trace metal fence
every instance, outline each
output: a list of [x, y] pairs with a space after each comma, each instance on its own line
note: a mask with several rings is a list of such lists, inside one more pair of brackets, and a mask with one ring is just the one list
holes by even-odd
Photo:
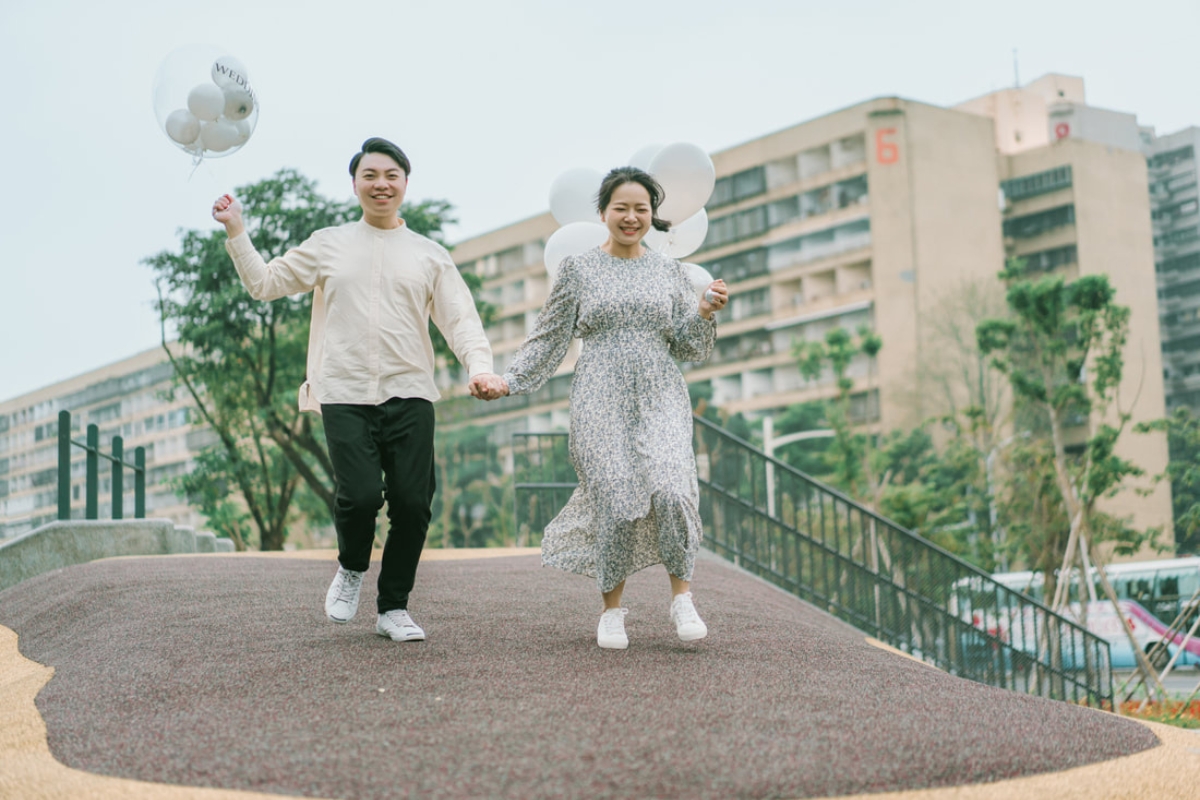
[[522, 540], [532, 545], [540, 544], [542, 533], [546, 525], [567, 502], [577, 484], [578, 479], [568, 456], [568, 434], [555, 432], [551, 433], [517, 433], [513, 434], [514, 448], [514, 480], [516, 507], [515, 521]]
[[[696, 417], [694, 434], [706, 546], [751, 572], [783, 588], [883, 642], [959, 676], [990, 685], [1093, 706], [1112, 708], [1113, 689], [1109, 643], [1067, 618], [992, 579], [990, 575], [788, 465], [770, 457], [711, 422]], [[566, 433], [516, 434], [514, 462], [518, 526], [527, 525], [533, 542], [570, 496], [576, 480], [568, 460]]]
[[76, 446], [85, 450], [85, 519], [94, 520], [98, 518], [99, 504], [99, 459], [111, 461], [111, 497], [112, 519], [119, 520], [124, 518], [124, 468], [132, 469], [134, 479], [134, 518], [141, 519], [145, 517], [145, 448], [140, 446], [134, 449], [134, 460], [132, 464], [124, 461], [123, 437], [117, 435], [112, 437], [112, 455], [101, 452], [99, 445], [99, 430], [97, 424], [88, 424], [86, 431], [86, 440], [82, 442], [71, 439], [71, 415], [68, 410], [59, 411], [57, 434], [58, 438], [57, 495], [59, 520], [71, 520], [71, 447]]

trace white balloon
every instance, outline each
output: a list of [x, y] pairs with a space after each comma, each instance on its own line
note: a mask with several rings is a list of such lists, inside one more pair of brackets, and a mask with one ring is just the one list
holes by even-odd
[[704, 243], [708, 229], [708, 219], [706, 211], [702, 209], [678, 224], [672, 226], [668, 232], [668, 245], [666, 252], [670, 257], [679, 259], [687, 256], [698, 250]]
[[211, 84], [201, 84], [194, 87], [188, 94], [187, 103], [188, 109], [199, 119], [205, 121], [216, 121], [225, 108], [225, 96], [220, 88]]
[[668, 250], [670, 245], [670, 239], [669, 232], [659, 230], [651, 228], [649, 232], [642, 238], [642, 244], [650, 249], [663, 254], [668, 254]]
[[224, 55], [214, 60], [211, 70], [211, 77], [214, 83], [223, 89], [230, 88], [241, 88], [246, 89], [250, 87], [248, 73], [244, 64], [232, 56]]
[[628, 164], [644, 171], [649, 172], [651, 163], [653, 159], [662, 148], [662, 144], [651, 144], [643, 147], [636, 151], [630, 158]]
[[578, 222], [599, 223], [599, 213], [596, 207], [596, 199], [603, 177], [598, 171], [588, 168], [576, 168], [567, 171], [558, 176], [552, 184], [549, 199], [551, 213], [560, 225]]
[[223, 93], [225, 100], [223, 111], [225, 117], [232, 122], [246, 119], [253, 111], [255, 105], [253, 96], [250, 92], [240, 88], [233, 87], [224, 89]]
[[581, 254], [604, 243], [607, 239], [609, 234], [607, 227], [597, 222], [579, 222], [569, 223], [558, 229], [547, 239], [544, 251], [544, 260], [548, 277], [554, 282], [560, 262], [568, 256]]
[[217, 152], [222, 152], [240, 144], [240, 133], [234, 122], [223, 119], [213, 122], [206, 122], [201, 126], [200, 139], [205, 149]]
[[696, 145], [688, 143], [675, 143], [665, 147], [653, 157], [650, 171], [663, 187], [666, 196], [658, 211], [658, 216], [673, 223], [682, 221], [700, 211], [707, 202], [715, 185], [715, 168], [709, 155]]
[[165, 131], [171, 139], [181, 145], [189, 145], [195, 142], [199, 136], [201, 123], [188, 109], [177, 109], [168, 116], [165, 123]]
[[235, 122], [234, 125], [238, 132], [239, 140], [238, 138], [239, 144], [243, 144], [249, 139], [253, 129], [249, 121], [244, 119]]
[[685, 269], [695, 291], [701, 300], [705, 292], [708, 287], [714, 280], [713, 276], [705, 269], [699, 265], [691, 263], [683, 263], [682, 265]]

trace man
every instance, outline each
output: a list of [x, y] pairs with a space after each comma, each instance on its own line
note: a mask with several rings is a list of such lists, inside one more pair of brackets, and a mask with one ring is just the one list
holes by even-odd
[[470, 375], [469, 392], [478, 397], [496, 390], [499, 377], [493, 374], [492, 354], [470, 292], [445, 248], [409, 229], [399, 215], [412, 165], [399, 147], [383, 138], [370, 138], [349, 163], [353, 187], [363, 211], [361, 221], [315, 231], [304, 243], [266, 264], [246, 234], [239, 203], [227, 194], [214, 201], [212, 216], [227, 229], [226, 247], [247, 290], [255, 299], [265, 300], [314, 291], [306, 380], [300, 391], [300, 409], [321, 413], [336, 484], [335, 515], [340, 565], [326, 596], [326, 615], [336, 623], [347, 623], [356, 615], [362, 579], [369, 567], [377, 514], [387, 498], [389, 526], [378, 583], [376, 632], [397, 641], [424, 641], [425, 634], [406, 610], [430, 519], [435, 483], [433, 458], [435, 382], [433, 350], [427, 327], [430, 316]]

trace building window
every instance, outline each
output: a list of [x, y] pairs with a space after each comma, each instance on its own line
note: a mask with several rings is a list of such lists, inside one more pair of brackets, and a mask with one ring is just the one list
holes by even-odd
[[717, 180], [706, 208], [713, 209], [764, 193], [767, 189], [766, 172], [765, 167], [761, 165]]
[[865, 174], [816, 188], [800, 194], [724, 216], [710, 221], [708, 233], [702, 249], [711, 249], [760, 235], [770, 229], [784, 225], [799, 219], [804, 219], [864, 202], [867, 196], [867, 179]]
[[1177, 339], [1162, 343], [1162, 353], [1168, 353], [1184, 351], [1192, 351], [1200, 347], [1200, 335], [1195, 335]]
[[870, 245], [870, 227], [868, 219], [860, 219], [770, 245], [766, 250], [769, 271], [777, 271], [798, 264], [812, 261]]
[[1031, 238], [1064, 226], [1074, 224], [1075, 216], [1073, 203], [1049, 209], [1044, 211], [1012, 218], [1004, 221], [1003, 226], [1003, 233], [1004, 237], [1023, 238]]
[[867, 197], [867, 176], [865, 174], [834, 184], [837, 208], [844, 208], [865, 202]]
[[1075, 244], [1026, 254], [1020, 257], [1026, 262], [1027, 268], [1031, 270], [1048, 271], [1064, 265], [1077, 263], [1077, 248]]
[[1200, 239], [1200, 227], [1190, 227], [1168, 232], [1154, 237], [1154, 247], [1169, 246], [1186, 244]]
[[1148, 160], [1148, 167], [1151, 169], [1156, 169], [1168, 167], [1181, 162], [1195, 159], [1193, 147], [1190, 145], [1185, 147], [1169, 151], [1152, 156]]
[[1184, 325], [1197, 322], [1200, 318], [1200, 309], [1193, 308], [1164, 315], [1161, 319], [1162, 325], [1169, 326]]
[[710, 222], [709, 229], [702, 249], [710, 249], [762, 234], [768, 229], [767, 206], [758, 206], [719, 218]]
[[1164, 260], [1158, 264], [1157, 271], [1161, 274], [1168, 274], [1174, 272], [1183, 272], [1193, 270], [1200, 269], [1200, 253], [1192, 253], [1187, 255]]
[[760, 330], [748, 332], [739, 336], [727, 337], [719, 337], [716, 344], [716, 349], [709, 363], [716, 364], [747, 360], [753, 358], [772, 354], [773, 350], [771, 338], [768, 332]]
[[524, 244], [497, 253], [496, 256], [499, 272], [505, 274], [523, 269], [527, 264]]
[[851, 395], [848, 415], [852, 424], [864, 424], [878, 421], [880, 417], [879, 390], [873, 389], [867, 392]]
[[1040, 195], [1070, 187], [1072, 183], [1072, 173], [1070, 165], [1065, 165], [1053, 169], [1001, 182], [1001, 188], [1006, 198], [1015, 201]]
[[1159, 205], [1152, 213], [1153, 220], [1168, 224], [1173, 223], [1182, 217], [1196, 215], [1200, 209], [1196, 197], [1175, 203]]
[[735, 321], [765, 314], [770, 312], [770, 302], [769, 289], [764, 287], [759, 289], [735, 294], [731, 297], [729, 306], [730, 310], [730, 318]]
[[704, 264], [714, 277], [722, 279], [729, 283], [746, 279], [767, 273], [768, 269], [767, 248], [755, 248], [715, 261]]
[[89, 422], [97, 424], [101, 424], [117, 418], [121, 416], [121, 404], [119, 401], [114, 403], [91, 410], [88, 415]]

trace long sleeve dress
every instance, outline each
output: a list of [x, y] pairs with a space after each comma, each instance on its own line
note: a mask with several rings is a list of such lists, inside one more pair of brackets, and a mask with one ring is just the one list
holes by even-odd
[[620, 259], [598, 248], [563, 260], [555, 283], [533, 329], [504, 376], [511, 394], [527, 394], [539, 388], [552, 376], [564, 358], [573, 337], [582, 338], [583, 349], [575, 368], [570, 397], [569, 453], [580, 482], [566, 506], [544, 530], [542, 564], [597, 578], [601, 592], [610, 591], [637, 570], [662, 562], [673, 576], [690, 581], [701, 534], [689, 391], [675, 359], [694, 362], [708, 359], [716, 339], [716, 323], [699, 316], [697, 298], [682, 264], [652, 251], [637, 259]]

